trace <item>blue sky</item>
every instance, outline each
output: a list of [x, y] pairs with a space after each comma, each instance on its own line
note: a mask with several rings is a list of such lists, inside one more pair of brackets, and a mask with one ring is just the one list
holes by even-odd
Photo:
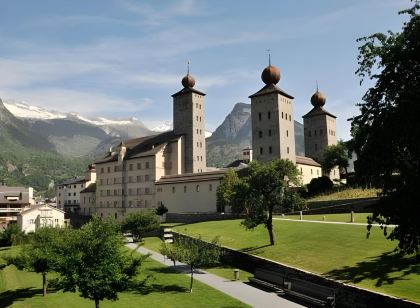
[[411, 6], [410, 0], [365, 0], [241, 1], [157, 0], [151, 1], [129, 0], [36, 0], [0, 0], [2, 9], [0, 24], [0, 97], [4, 99], [15, 99], [51, 109], [91, 116], [99, 115], [118, 118], [137, 117], [151, 127], [160, 122], [172, 120], [172, 94], [181, 89], [181, 78], [186, 74], [186, 62], [191, 60], [191, 73], [196, 79], [196, 88], [206, 93], [206, 126], [213, 131], [224, 119], [236, 102], [250, 102], [248, 96], [263, 87], [260, 75], [267, 62], [267, 49], [271, 50], [272, 63], [281, 70], [280, 87], [295, 97], [295, 119], [302, 122], [301, 116], [311, 109], [309, 100], [315, 89], [316, 79], [327, 98], [326, 109], [337, 116], [337, 137], [348, 140], [350, 125], [347, 119], [359, 112], [356, 106], [369, 84], [359, 85], [359, 79], [354, 73], [357, 68], [357, 38], [377, 32], [401, 29], [404, 17], [398, 16], [397, 11]]

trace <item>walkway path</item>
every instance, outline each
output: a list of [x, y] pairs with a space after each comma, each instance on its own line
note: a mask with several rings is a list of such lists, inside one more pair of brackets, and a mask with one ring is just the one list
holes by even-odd
[[[283, 218], [279, 218], [273, 217], [273, 220], [281, 220], [290, 221], [301, 222], [318, 223], [331, 224], [350, 225], [366, 226], [369, 224], [365, 223], [360, 223], [342, 222], [326, 221], [308, 220], [291, 219]], [[392, 227], [396, 227], [396, 225], [388, 225], [387, 227], [394, 228]], [[372, 226], [381, 226], [378, 224], [372, 224]]]
[[[194, 277], [198, 280], [235, 298], [253, 307], [269, 308], [274, 307], [291, 308], [304, 307], [293, 302], [287, 300], [277, 295], [277, 294], [264, 291], [239, 281], [232, 281], [209, 273], [201, 270], [200, 269], [199, 273], [195, 273]], [[163, 264], [167, 265], [172, 262], [168, 260], [165, 261], [164, 256], [158, 253], [154, 252], [142, 247], [140, 247], [137, 251], [143, 254], [150, 254], [151, 258]], [[181, 272], [189, 274], [189, 269], [187, 265], [178, 262], [178, 264], [175, 268]], [[132, 249], [136, 249], [137, 245], [133, 243], [130, 243], [126, 246]]]

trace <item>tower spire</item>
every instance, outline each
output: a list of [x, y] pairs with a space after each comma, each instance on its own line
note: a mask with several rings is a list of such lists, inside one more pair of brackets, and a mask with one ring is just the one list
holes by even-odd
[[318, 86], [318, 81], [316, 79], [316, 91], [318, 92], [319, 91]]
[[190, 62], [188, 59], [187, 64], [187, 75], [189, 75], [190, 66]]
[[271, 66], [271, 58], [270, 49], [267, 49], [268, 54], [269, 66]]

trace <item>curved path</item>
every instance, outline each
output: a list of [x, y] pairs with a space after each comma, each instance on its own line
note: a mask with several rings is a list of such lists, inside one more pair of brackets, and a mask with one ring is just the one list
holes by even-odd
[[[262, 308], [280, 307], [285, 308], [305, 307], [285, 299], [272, 292], [267, 292], [254, 287], [239, 281], [232, 281], [209, 273], [201, 270], [193, 276], [198, 280], [238, 300], [253, 307]], [[160, 254], [142, 247], [141, 247], [136, 250], [143, 254], [150, 254], [151, 258], [165, 265], [169, 266], [170, 261], [164, 258], [164, 256]], [[185, 264], [177, 262], [179, 263], [175, 268], [181, 272], [189, 275], [189, 267]], [[137, 245], [133, 243], [125, 245], [131, 249], [136, 249]]]

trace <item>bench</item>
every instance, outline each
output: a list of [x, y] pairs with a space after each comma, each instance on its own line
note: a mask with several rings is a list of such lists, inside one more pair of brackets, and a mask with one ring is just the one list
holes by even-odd
[[284, 292], [286, 296], [294, 297], [295, 298], [319, 307], [335, 307], [335, 292], [333, 289], [313, 283], [298, 279], [292, 278], [287, 278], [284, 282]]
[[249, 280], [252, 283], [261, 286], [261, 287], [283, 293], [284, 274], [280, 272], [276, 271], [269, 270], [261, 268], [257, 268], [254, 273], [254, 277], [250, 277]]

